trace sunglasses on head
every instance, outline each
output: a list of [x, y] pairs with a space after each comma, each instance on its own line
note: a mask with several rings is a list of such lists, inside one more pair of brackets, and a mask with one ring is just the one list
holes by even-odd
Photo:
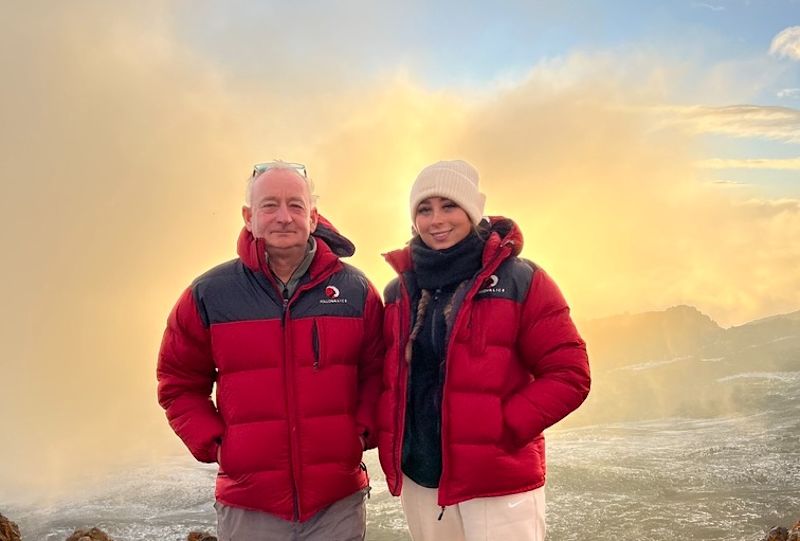
[[287, 168], [296, 171], [305, 178], [307, 178], [307, 174], [305, 165], [297, 163], [285, 162], [279, 162], [271, 161], [273, 162], [268, 162], [256, 164], [253, 167], [252, 177], [255, 177], [273, 168]]

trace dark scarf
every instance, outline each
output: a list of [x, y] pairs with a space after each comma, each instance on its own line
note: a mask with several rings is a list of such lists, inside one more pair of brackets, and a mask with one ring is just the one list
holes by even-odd
[[475, 275], [481, 267], [483, 250], [485, 241], [473, 231], [468, 236], [452, 247], [442, 250], [434, 250], [425, 245], [417, 235], [410, 243], [414, 269], [419, 287], [423, 289], [433, 290], [464, 281]]

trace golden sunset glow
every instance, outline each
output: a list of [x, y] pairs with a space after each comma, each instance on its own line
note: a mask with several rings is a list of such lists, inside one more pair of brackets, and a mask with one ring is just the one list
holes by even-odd
[[[262, 79], [236, 77], [178, 39], [169, 9], [156, 1], [127, 6], [88, 2], [78, 12], [71, 3], [9, 5], [0, 28], [0, 56], [6, 72], [0, 94], [3, 112], [0, 214], [3, 236], [2, 294], [6, 304], [0, 319], [6, 351], [2, 363], [4, 385], [0, 409], [26, 414], [3, 417], [20, 444], [3, 450], [0, 475], [28, 487], [68, 478], [83, 467], [177, 448], [155, 400], [155, 361], [166, 316], [183, 289], [201, 272], [234, 256], [245, 183], [253, 163], [279, 158], [306, 164], [318, 190], [320, 211], [358, 246], [353, 262], [381, 289], [394, 276], [379, 254], [404, 245], [411, 234], [407, 192], [420, 168], [439, 159], [466, 159], [479, 169], [488, 212], [517, 220], [526, 238], [523, 256], [540, 264], [558, 281], [578, 322], [619, 313], [660, 310], [679, 304], [693, 305], [725, 327], [800, 308], [800, 201], [791, 194], [775, 198], [753, 186], [710, 181], [708, 171], [768, 167], [751, 162], [709, 161], [699, 134], [762, 129], [764, 118], [740, 111], [665, 106], [673, 68], [653, 51], [649, 63], [633, 55], [570, 53], [481, 84], [435, 85], [415, 73], [412, 65], [391, 65], [355, 80], [337, 76], [336, 59], [319, 52], [300, 66], [267, 57]], [[276, 52], [291, 46], [290, 35], [268, 35]], [[798, 136], [794, 122], [775, 128], [786, 140]], [[776, 162], [776, 168], [797, 170], [797, 158]], [[41, 432], [60, 443], [55, 453], [38, 437]], [[737, 81], [718, 71], [713, 85]], [[635, 85], [624, 65], [636, 66]]]

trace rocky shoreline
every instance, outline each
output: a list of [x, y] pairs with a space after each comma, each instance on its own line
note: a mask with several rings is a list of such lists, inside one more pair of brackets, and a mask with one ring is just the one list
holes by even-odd
[[762, 541], [800, 541], [800, 520], [790, 529], [780, 526], [773, 527], [762, 539]]
[[[773, 527], [762, 537], [761, 541], [800, 541], [800, 519], [790, 529], [780, 526]], [[0, 513], [0, 541], [23, 541], [18, 525]], [[88, 530], [77, 530], [64, 541], [115, 541], [99, 528], [92, 528]], [[217, 541], [217, 537], [211, 534], [203, 532], [190, 532], [187, 537], [187, 541]]]
[[[115, 541], [103, 531], [97, 528], [92, 528], [87, 530], [77, 529], [64, 541]], [[18, 525], [0, 513], [0, 541], [23, 541]], [[203, 532], [190, 532], [185, 540], [190, 541], [217, 541], [217, 537], [211, 534]]]

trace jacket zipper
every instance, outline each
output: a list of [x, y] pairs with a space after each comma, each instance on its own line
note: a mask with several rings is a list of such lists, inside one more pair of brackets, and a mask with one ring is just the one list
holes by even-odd
[[291, 342], [288, 322], [290, 314], [289, 311], [289, 305], [288, 290], [284, 287], [282, 292], [283, 304], [283, 314], [282, 321], [284, 341], [284, 354], [283, 358], [284, 366], [284, 386], [286, 390], [287, 400], [287, 411], [289, 419], [289, 441], [290, 451], [289, 455], [291, 476], [293, 505], [294, 507], [293, 520], [298, 521], [300, 516], [299, 493], [297, 485], [297, 476], [296, 467], [299, 462], [297, 455], [297, 427], [296, 414], [293, 394], [293, 369], [291, 374], [289, 373], [292, 363], [286, 360], [290, 358], [289, 350]]
[[[437, 342], [436, 336], [437, 318], [437, 312], [439, 305], [439, 301], [441, 293], [441, 288], [437, 288], [433, 295], [432, 299], [433, 305], [433, 310], [431, 316], [432, 327], [431, 330], [431, 339], [432, 343], [436, 348]], [[440, 357], [444, 352], [438, 352]]]
[[[411, 313], [411, 306], [410, 301], [404, 281], [400, 275], [401, 306], [406, 305], [408, 310], [398, 310], [399, 338], [397, 343], [398, 353], [397, 381], [401, 387], [399, 397], [401, 404], [396, 410], [396, 418], [395, 425], [398, 430], [394, 448], [395, 484], [393, 492], [398, 494], [402, 487], [402, 480], [401, 459], [405, 420], [405, 410], [407, 406], [407, 399], [408, 379], [410, 375], [410, 366], [405, 357], [405, 344], [407, 343], [409, 334], [406, 326], [408, 322], [405, 315]], [[406, 369], [405, 378], [402, 377], [404, 366]]]
[[288, 361], [291, 357], [291, 338], [289, 330], [290, 311], [291, 303], [303, 292], [314, 287], [332, 274], [325, 269], [314, 279], [296, 288], [291, 298], [288, 297], [288, 290], [284, 287], [282, 292], [283, 304], [283, 316], [282, 320], [284, 343], [284, 382], [287, 398], [287, 411], [289, 418], [289, 443], [290, 451], [289, 455], [294, 509], [294, 521], [299, 521], [301, 514], [299, 498], [299, 488], [297, 482], [300, 473], [295, 470], [299, 467], [298, 444], [296, 402], [294, 396], [294, 364]]
[[470, 302], [485, 279], [487, 275], [491, 274], [498, 267], [500, 262], [507, 258], [510, 253], [506, 254], [504, 248], [507, 244], [502, 244], [499, 250], [489, 264], [487, 264], [477, 276], [475, 283], [465, 295], [458, 309], [450, 334], [445, 353], [445, 378], [442, 388], [442, 405], [441, 428], [442, 452], [442, 473], [440, 479], [438, 494], [438, 502], [441, 508], [439, 519], [443, 516], [445, 510], [445, 506], [441, 504], [443, 494], [446, 494], [448, 466], [445, 449], [445, 439], [447, 423], [446, 410], [445, 406], [447, 394], [447, 382], [450, 372], [447, 368], [452, 348], [452, 343], [455, 339], [460, 323], [464, 316], [463, 306], [468, 302]]

